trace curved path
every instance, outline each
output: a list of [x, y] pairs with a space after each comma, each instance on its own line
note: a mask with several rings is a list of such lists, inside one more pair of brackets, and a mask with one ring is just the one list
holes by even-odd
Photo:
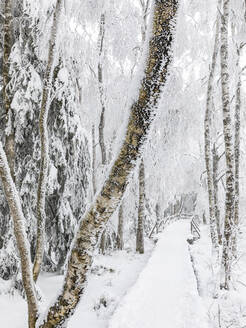
[[160, 235], [159, 240], [155, 249], [145, 268], [141, 273], [136, 283], [124, 298], [114, 314], [109, 324], [109, 328], [208, 328], [205, 312], [200, 298], [197, 291], [196, 281], [190, 260], [187, 241], [186, 240], [189, 234], [189, 220], [181, 220], [167, 227], [164, 232]]

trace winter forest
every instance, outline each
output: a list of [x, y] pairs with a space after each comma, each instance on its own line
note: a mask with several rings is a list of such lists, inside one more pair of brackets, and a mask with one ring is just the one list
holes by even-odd
[[246, 0], [0, 0], [0, 327], [15, 328], [220, 328], [246, 328], [246, 117], [244, 109], [246, 102]]

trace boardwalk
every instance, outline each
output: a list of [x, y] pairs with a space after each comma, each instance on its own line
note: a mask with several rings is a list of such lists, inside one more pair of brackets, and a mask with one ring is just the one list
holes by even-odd
[[200, 297], [198, 296], [196, 282], [191, 263], [186, 239], [190, 231], [190, 224], [189, 220], [181, 220], [169, 226], [161, 235], [155, 250], [147, 265], [140, 275], [136, 283], [125, 297], [111, 319], [109, 328], [207, 328], [206, 315]]

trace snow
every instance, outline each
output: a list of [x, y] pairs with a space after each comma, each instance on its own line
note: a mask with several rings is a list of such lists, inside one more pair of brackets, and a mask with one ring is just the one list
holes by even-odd
[[[137, 254], [131, 251], [117, 251], [110, 255], [97, 255], [94, 261], [91, 273], [88, 280], [88, 285], [85, 294], [71, 319], [68, 324], [68, 328], [77, 328], [81, 326], [82, 321], [86, 327], [95, 328], [107, 328], [109, 320], [122, 298], [130, 287], [134, 284], [150, 256], [153, 248], [153, 243], [146, 240], [146, 253], [142, 255]], [[12, 295], [1, 294], [0, 299], [1, 327], [16, 328], [22, 328], [27, 327], [27, 307], [25, 301], [18, 295], [10, 296]], [[43, 298], [43, 302], [41, 305], [41, 312], [45, 311], [60, 289], [63, 282], [63, 276], [52, 274], [42, 274], [38, 281], [38, 285], [41, 291]]]
[[238, 259], [234, 264], [232, 270], [233, 287], [231, 291], [220, 290], [217, 298], [213, 299], [214, 291], [214, 274], [212, 268], [211, 245], [210, 230], [208, 225], [206, 225], [201, 227], [201, 239], [193, 245], [191, 247], [191, 252], [194, 260], [199, 282], [202, 297], [202, 301], [206, 309], [207, 317], [209, 321], [210, 327], [220, 327], [224, 328], [228, 327], [237, 328], [241, 328], [246, 327], [246, 319], [245, 315], [246, 307], [246, 284], [245, 277], [246, 259], [245, 252], [246, 246], [245, 237], [246, 227], [245, 225], [241, 227], [241, 233], [239, 234], [238, 255], [239, 253]]
[[[213, 298], [213, 280], [210, 233], [208, 225], [201, 226], [201, 238], [191, 245], [187, 244], [187, 238], [190, 234], [190, 220], [179, 220], [167, 226], [163, 232], [158, 235], [158, 241], [154, 249], [152, 243], [146, 238], [146, 253], [141, 255], [129, 250], [116, 251], [109, 255], [96, 255], [88, 281], [87, 289], [78, 307], [69, 322], [67, 328], [79, 328], [82, 321], [85, 327], [96, 328], [160, 328], [164, 327], [173, 328], [202, 328], [225, 327], [241, 328], [246, 326], [246, 319], [244, 314], [246, 310], [245, 288], [246, 284], [245, 275], [246, 262], [245, 249], [245, 237], [246, 226], [242, 227], [241, 239], [239, 243], [239, 258], [234, 267], [234, 280], [235, 290], [229, 291], [221, 290], [217, 299]], [[19, 295], [4, 294], [5, 281], [1, 280], [0, 285], [1, 294], [0, 298], [1, 326], [11, 328], [23, 328], [27, 326], [27, 307], [25, 302]], [[42, 292], [43, 300], [41, 307], [41, 312], [45, 311], [60, 289], [63, 282], [63, 275], [58, 276], [54, 274], [42, 274], [38, 282], [38, 286]], [[195, 277], [190, 257], [191, 253], [197, 277]], [[197, 290], [197, 279], [199, 284], [200, 297]]]
[[[68, 328], [79, 328], [82, 321], [86, 327], [95, 328], [158, 328], [162, 327], [179, 328], [207, 328], [207, 315], [201, 299], [198, 295], [196, 281], [190, 260], [190, 256], [186, 239], [189, 234], [189, 220], [180, 220], [170, 225], [159, 235], [159, 239], [153, 252], [153, 244], [147, 241], [146, 245], [147, 251], [143, 256], [130, 251], [117, 251], [109, 255], [96, 255], [91, 274], [90, 274], [86, 291], [77, 309], [68, 324]], [[24, 328], [28, 322], [26, 316], [27, 310], [25, 301], [18, 296], [0, 295], [1, 324], [10, 328]], [[44, 295], [44, 299], [41, 310], [45, 310], [62, 285], [63, 277], [52, 274], [42, 274], [37, 284]]]
[[198, 295], [196, 281], [190, 260], [187, 241], [186, 240], [189, 233], [189, 220], [176, 222], [166, 228], [161, 236], [153, 253], [147, 265], [140, 275], [138, 281], [126, 296], [116, 311], [110, 323], [109, 328], [158, 328], [162, 327], [175, 328], [183, 328], [187, 327], [198, 328], [208, 327], [205, 310], [202, 304], [201, 299]]

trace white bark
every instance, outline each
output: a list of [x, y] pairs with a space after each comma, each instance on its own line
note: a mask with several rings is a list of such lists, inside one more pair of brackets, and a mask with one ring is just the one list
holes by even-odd
[[99, 142], [101, 150], [102, 164], [106, 165], [107, 160], [105, 143], [104, 138], [105, 116], [105, 93], [103, 83], [103, 67], [102, 63], [103, 59], [103, 49], [104, 45], [105, 29], [105, 14], [101, 15], [100, 23], [99, 42], [98, 40], [99, 48], [99, 52], [98, 73], [98, 79], [99, 93], [101, 108], [100, 121], [98, 129], [99, 129]]
[[28, 243], [24, 225], [25, 219], [22, 211], [20, 199], [11, 175], [10, 169], [7, 160], [7, 158], [3, 149], [1, 141], [0, 143], [0, 176], [2, 183], [5, 195], [9, 206], [11, 215], [13, 219], [14, 225], [14, 232], [20, 257], [21, 263], [22, 279], [27, 298], [28, 308], [29, 328], [34, 328], [35, 324], [38, 314], [38, 308], [35, 290], [33, 282], [31, 267], [30, 245]]
[[234, 132], [234, 157], [235, 155], [234, 163], [235, 185], [235, 194], [234, 217], [233, 240], [233, 252], [234, 258], [237, 258], [237, 237], [239, 222], [239, 207], [240, 185], [239, 175], [240, 171], [240, 136], [241, 118], [240, 120], [241, 112], [241, 84], [242, 86], [241, 77], [242, 71], [241, 73], [239, 68], [240, 56], [240, 52], [241, 48], [239, 48], [238, 51], [237, 70], [238, 68], [238, 80], [236, 90], [236, 102], [234, 118], [235, 123]]
[[119, 250], [123, 250], [124, 246], [124, 218], [123, 203], [123, 199], [122, 201], [119, 208], [118, 219], [117, 239], [117, 247]]
[[[216, 223], [215, 207], [214, 198], [213, 174], [212, 163], [211, 135], [211, 119], [212, 105], [213, 85], [214, 81], [215, 71], [219, 49], [219, 42], [220, 20], [220, 14], [218, 9], [216, 24], [216, 28], [214, 46], [211, 65], [209, 73], [208, 85], [207, 90], [207, 97], [206, 110], [204, 124], [204, 135], [205, 143], [204, 141], [205, 149], [205, 159], [207, 175], [208, 194], [209, 202], [209, 213], [210, 231], [213, 249], [214, 252], [218, 255], [219, 250], [218, 249], [218, 237]], [[222, 0], [218, 0], [218, 7], [220, 8]]]
[[34, 281], [36, 281], [40, 272], [43, 257], [45, 237], [45, 202], [47, 179], [48, 174], [49, 156], [49, 144], [47, 126], [47, 121], [50, 104], [49, 100], [50, 98], [51, 87], [53, 76], [56, 45], [57, 30], [62, 7], [62, 0], [57, 0], [53, 20], [53, 24], [50, 38], [49, 43], [49, 47], [48, 58], [45, 76], [44, 81], [44, 85], [41, 106], [39, 121], [39, 128], [41, 143], [41, 158], [39, 180], [38, 184], [37, 199], [37, 239], [36, 244], [35, 257], [33, 269], [33, 273]]
[[143, 159], [142, 158], [140, 163], [139, 170], [139, 195], [138, 216], [137, 232], [136, 241], [136, 251], [141, 254], [145, 253], [144, 252], [144, 230], [145, 210], [145, 171]]
[[221, 18], [221, 48], [220, 52], [221, 56], [221, 78], [222, 96], [223, 118], [223, 130], [225, 147], [226, 165], [226, 189], [225, 212], [224, 234], [223, 249], [223, 256], [222, 263], [224, 271], [224, 281], [222, 284], [225, 289], [229, 289], [231, 280], [232, 251], [232, 231], [233, 225], [234, 203], [235, 190], [234, 181], [234, 152], [232, 138], [232, 128], [230, 108], [229, 72], [228, 61], [229, 60], [228, 47], [228, 32], [229, 14], [230, 0], [223, 0], [223, 12]]

